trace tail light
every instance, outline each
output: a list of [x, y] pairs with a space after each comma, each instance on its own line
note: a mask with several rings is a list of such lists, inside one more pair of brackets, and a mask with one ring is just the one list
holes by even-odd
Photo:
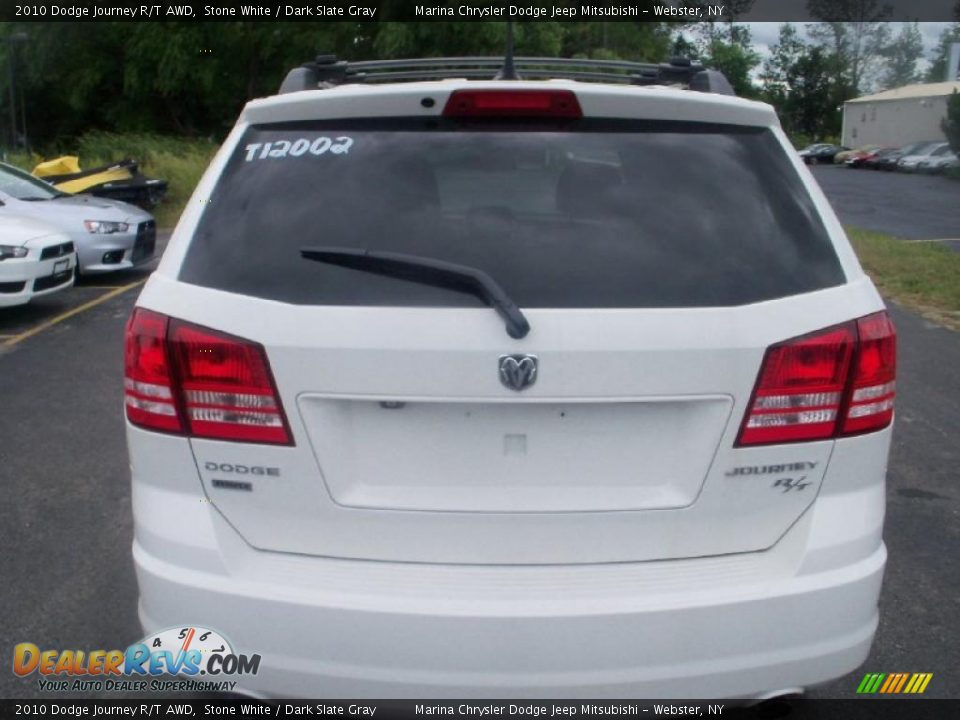
[[894, 327], [887, 313], [878, 313], [858, 320], [859, 345], [854, 365], [849, 400], [841, 434], [854, 434], [886, 427], [892, 421], [895, 390], [896, 360], [896, 337]]
[[443, 116], [456, 118], [495, 117], [546, 117], [576, 119], [582, 117], [582, 111], [575, 94], [569, 90], [484, 90], [466, 89], [452, 92], [443, 110]]
[[885, 311], [772, 346], [766, 352], [757, 383], [737, 441], [738, 446], [782, 443], [828, 439], [882, 429], [892, 422], [895, 387], [895, 329]]
[[125, 340], [125, 398], [127, 417], [132, 423], [143, 427], [170, 432], [182, 432], [183, 426], [174, 399], [172, 382], [166, 347], [167, 318], [151, 311], [136, 309], [127, 324]]
[[258, 344], [141, 309], [135, 309], [127, 326], [125, 345], [125, 389], [127, 417], [132, 424], [149, 429], [203, 438], [274, 444], [293, 444], [263, 347]]

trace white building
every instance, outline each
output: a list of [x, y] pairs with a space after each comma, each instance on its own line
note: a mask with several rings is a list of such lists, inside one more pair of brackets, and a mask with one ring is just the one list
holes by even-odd
[[946, 115], [947, 100], [954, 90], [960, 91], [960, 81], [945, 82], [909, 85], [849, 100], [843, 105], [842, 145], [853, 148], [866, 145], [899, 146], [918, 141], [946, 140], [940, 122]]

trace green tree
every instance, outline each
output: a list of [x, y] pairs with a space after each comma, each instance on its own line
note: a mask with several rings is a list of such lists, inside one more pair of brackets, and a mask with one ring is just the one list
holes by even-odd
[[[943, 30], [939, 38], [937, 46], [933, 51], [930, 57], [930, 65], [925, 78], [927, 82], [940, 82], [944, 80], [946, 73], [946, 69], [951, 43], [960, 42], [960, 22], [955, 22]], [[958, 12], [960, 12], [960, 6], [958, 6]]]
[[896, 37], [883, 53], [885, 65], [880, 86], [884, 89], [899, 87], [919, 81], [920, 76], [917, 65], [923, 54], [923, 43], [917, 22], [904, 24]]
[[563, 40], [561, 50], [562, 56], [587, 58], [596, 57], [615, 58], [634, 61], [657, 62], [665, 60], [670, 53], [671, 24], [660, 23], [623, 21], [625, 22], [581, 22], [563, 23]]
[[19, 31], [28, 33], [30, 40], [22, 50], [25, 70], [18, 82], [23, 88], [32, 137], [47, 141], [75, 136], [91, 128], [118, 131], [163, 132], [224, 135], [246, 100], [274, 93], [288, 69], [326, 51], [352, 58], [371, 43], [370, 27], [357, 23], [275, 23], [239, 22], [231, 23], [98, 23], [95, 27], [82, 23], [12, 23], [0, 28], [0, 34]]
[[832, 72], [842, 79], [846, 88], [844, 95], [851, 97], [858, 95], [873, 83], [885, 48], [889, 45], [890, 31], [888, 20], [892, 14], [892, 8], [880, 0], [808, 0], [807, 6], [811, 16], [821, 21], [807, 25], [807, 32], [814, 42], [827, 50]]
[[838, 92], [843, 90], [835, 81], [832, 60], [823, 48], [812, 47], [798, 58], [787, 70], [786, 81], [789, 90], [782, 112], [784, 123], [791, 132], [803, 134], [815, 139], [820, 139], [838, 134], [840, 127], [840, 117], [836, 109], [838, 104]]
[[[450, 55], [502, 55], [505, 49], [506, 23], [446, 22], [403, 23], [388, 21], [408, 9], [395, 2], [382, 5], [387, 20], [374, 23], [333, 22], [115, 23], [0, 23], [0, 64], [8, 63], [6, 35], [25, 32], [29, 42], [18, 44], [17, 86], [23, 93], [31, 139], [38, 145], [67, 144], [70, 139], [92, 129], [125, 132], [170, 133], [222, 137], [229, 129], [245, 101], [274, 93], [288, 70], [320, 54], [334, 54], [345, 60]], [[676, 24], [656, 22], [536, 22], [518, 22], [515, 27], [516, 52], [525, 55], [599, 57], [651, 61], [666, 60]], [[7, 110], [8, 72], [0, 66], [0, 110]], [[721, 57], [717, 48], [717, 59], [736, 69], [737, 56]], [[1, 113], [1, 124], [9, 113]]]
[[762, 84], [762, 97], [779, 109], [783, 106], [790, 92], [790, 86], [788, 80], [793, 67], [808, 49], [800, 39], [796, 27], [789, 23], [783, 23], [779, 29], [778, 42], [770, 47], [770, 53], [765, 60], [759, 78]]
[[732, 22], [708, 23], [701, 26], [701, 38], [699, 44], [699, 54], [702, 61], [706, 66], [723, 72], [737, 94], [744, 97], [755, 97], [759, 94], [751, 78], [752, 71], [760, 62], [760, 55], [753, 50], [749, 28], [745, 25], [738, 25]]
[[955, 89], [947, 101], [947, 113], [945, 118], [941, 122], [941, 126], [946, 136], [952, 150], [956, 153], [960, 154], [960, 93]]
[[[379, 24], [373, 44], [373, 56], [379, 58], [435, 57], [473, 55], [502, 55], [506, 47], [506, 22], [467, 23], [459, 21], [417, 22], [388, 22]], [[516, 54], [556, 56], [560, 52], [564, 27], [554, 22], [522, 22], [515, 24], [514, 33]]]

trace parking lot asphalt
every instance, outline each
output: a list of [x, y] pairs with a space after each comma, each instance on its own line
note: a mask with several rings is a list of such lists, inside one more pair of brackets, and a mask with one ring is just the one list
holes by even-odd
[[[9, 665], [13, 644], [30, 641], [45, 649], [120, 649], [141, 638], [136, 609], [137, 591], [131, 557], [132, 525], [122, 403], [122, 339], [124, 324], [147, 272], [139, 271], [82, 286], [67, 297], [52, 298], [12, 317], [0, 316], [0, 335], [6, 335], [8, 344], [0, 347], [0, 473], [6, 497], [0, 507], [3, 549], [0, 553], [0, 645], [6, 658], [0, 666], [0, 698], [52, 697], [39, 689], [35, 675], [25, 680], [14, 676]], [[958, 475], [960, 452], [957, 400], [960, 396], [960, 336], [899, 308], [891, 309], [900, 337], [897, 422], [888, 478], [888, 515], [885, 535], [890, 558], [881, 600], [881, 623], [871, 656], [860, 671], [811, 692], [811, 697], [853, 697], [863, 672], [934, 672], [926, 697], [960, 698], [956, 645], [960, 591]], [[10, 344], [13, 339], [82, 305], [89, 306]]]
[[938, 176], [848, 168], [842, 165], [820, 165], [810, 168], [834, 208], [843, 224], [884, 233], [910, 240], [953, 240], [945, 244], [960, 251], [960, 181]]

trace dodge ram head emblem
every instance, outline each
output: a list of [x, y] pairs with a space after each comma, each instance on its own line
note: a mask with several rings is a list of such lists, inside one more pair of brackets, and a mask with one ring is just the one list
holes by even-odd
[[535, 384], [538, 372], [538, 359], [536, 355], [504, 355], [499, 357], [499, 376], [503, 385], [512, 390], [521, 391]]

